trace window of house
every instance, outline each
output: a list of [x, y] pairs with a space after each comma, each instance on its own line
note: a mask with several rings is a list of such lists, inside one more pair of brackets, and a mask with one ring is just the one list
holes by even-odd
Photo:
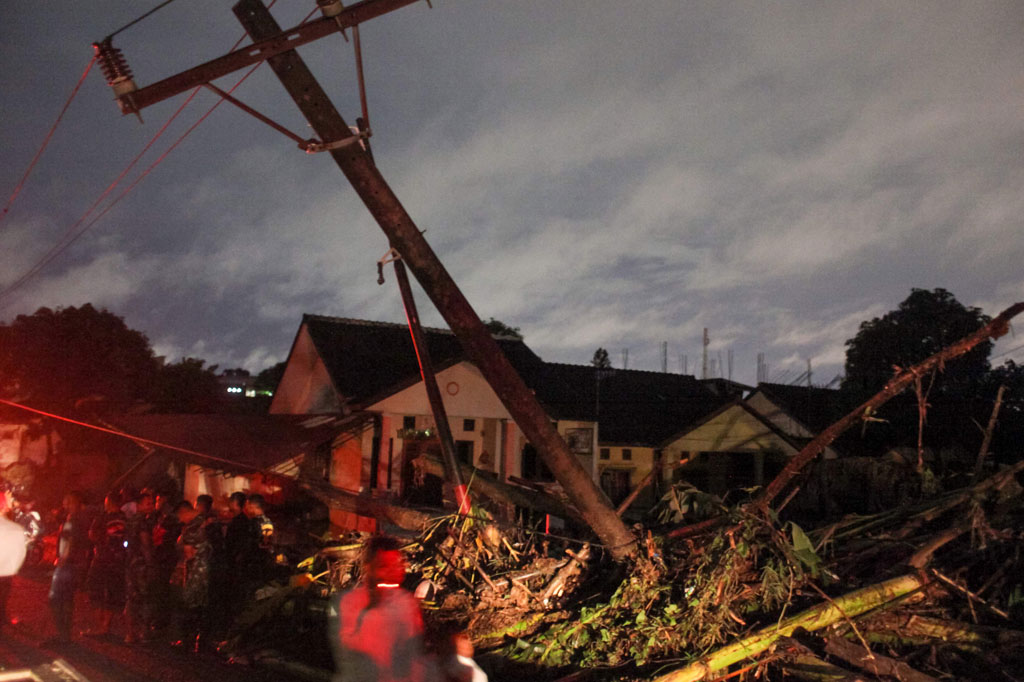
[[602, 460], [610, 460], [610, 448], [600, 448], [599, 453], [599, 458]]
[[403, 416], [403, 429], [414, 430], [416, 427], [416, 420], [415, 416]]
[[463, 419], [463, 431], [467, 432], [471, 432], [475, 431], [475, 419]]
[[622, 459], [625, 461], [632, 461], [632, 450], [628, 448], [622, 448]]

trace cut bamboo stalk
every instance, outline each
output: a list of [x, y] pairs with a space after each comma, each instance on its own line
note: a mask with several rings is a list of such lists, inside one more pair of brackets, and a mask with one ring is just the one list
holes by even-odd
[[697, 682], [712, 673], [744, 660], [755, 658], [764, 652], [781, 637], [790, 636], [798, 627], [813, 632], [850, 618], [854, 618], [878, 607], [905, 596], [925, 586], [928, 582], [927, 578], [914, 574], [908, 574], [837, 597], [831, 602], [825, 602], [789, 618], [776, 625], [767, 627], [721, 648], [686, 667], [655, 678], [654, 682]]

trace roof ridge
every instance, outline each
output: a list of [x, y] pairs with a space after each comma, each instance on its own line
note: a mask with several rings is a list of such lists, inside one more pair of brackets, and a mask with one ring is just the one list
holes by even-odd
[[[407, 323], [390, 322], [323, 315], [319, 314], [305, 313], [303, 316], [303, 321], [310, 319], [337, 324], [346, 324], [370, 327], [408, 329]], [[423, 327], [423, 331], [451, 335], [455, 334], [449, 329], [429, 327]]]
[[590, 364], [585, 364], [545, 361], [545, 364], [551, 365], [585, 369], [594, 369], [609, 370], [617, 372], [621, 372], [643, 374], [649, 374], [696, 379], [694, 375], [671, 372], [664, 372], [657, 370], [645, 370], [641, 369], [608, 367], [606, 368], [597, 368]]

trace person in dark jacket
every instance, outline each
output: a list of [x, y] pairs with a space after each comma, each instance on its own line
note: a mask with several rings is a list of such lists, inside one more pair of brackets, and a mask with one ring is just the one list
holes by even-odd
[[210, 571], [212, 552], [206, 529], [206, 518], [187, 501], [183, 501], [176, 507], [176, 515], [182, 526], [178, 547], [179, 563], [174, 575], [180, 576], [180, 586], [181, 643], [187, 643], [194, 652], [198, 652], [208, 632], [208, 611], [210, 595]]
[[65, 495], [62, 505], [65, 515], [58, 537], [57, 557], [49, 594], [50, 605], [57, 632], [55, 643], [64, 644], [70, 642], [72, 635], [74, 599], [78, 587], [84, 576], [89, 561], [89, 548], [88, 531], [83, 513], [82, 496], [78, 491], [72, 491]]
[[225, 592], [224, 626], [229, 627], [232, 620], [242, 607], [246, 597], [245, 579], [247, 568], [244, 561], [245, 550], [250, 536], [251, 523], [244, 511], [247, 499], [245, 493], [235, 492], [229, 498], [228, 502], [231, 518], [225, 529], [224, 546], [224, 555], [226, 578], [229, 587]]
[[120, 509], [121, 499], [117, 493], [110, 493], [104, 500], [104, 511], [95, 518], [90, 528], [89, 537], [93, 545], [93, 556], [88, 574], [87, 583], [91, 602], [99, 614], [99, 625], [88, 634], [102, 636], [109, 634], [114, 613], [123, 610], [125, 590], [125, 570], [127, 550], [127, 519], [125, 513]]
[[143, 491], [136, 501], [136, 512], [129, 522], [126, 540], [126, 602], [125, 613], [127, 629], [126, 643], [145, 641], [150, 638], [153, 620], [156, 573], [153, 545], [153, 529], [155, 521], [155, 508], [153, 495], [149, 492]]

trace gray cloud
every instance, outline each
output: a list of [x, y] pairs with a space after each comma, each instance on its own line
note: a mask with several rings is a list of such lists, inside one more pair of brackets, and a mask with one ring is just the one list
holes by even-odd
[[[599, 344], [617, 361], [628, 346], [632, 367], [659, 368], [661, 340], [669, 341], [673, 369], [684, 352], [697, 367], [702, 329], [711, 328], [713, 353], [736, 350], [737, 379], [754, 380], [754, 354], [766, 351], [774, 369], [799, 371], [812, 356], [824, 381], [841, 368], [844, 343], [864, 320], [893, 308], [914, 287], [944, 287], [991, 313], [1024, 294], [1019, 272], [1024, 90], [1020, 3], [688, 5], [666, 0], [630, 6], [609, 2], [451, 2], [405, 9], [364, 26], [375, 153], [384, 174], [479, 312], [522, 327], [530, 344], [546, 359], [586, 362]], [[378, 288], [374, 264], [388, 243], [328, 158], [305, 156], [285, 139], [241, 113], [223, 106], [130, 196], [14, 301], [0, 301], [0, 316], [89, 300], [109, 306], [148, 334], [167, 356], [192, 355], [256, 370], [286, 354], [302, 311], [401, 321], [394, 281]], [[0, 228], [0, 284], [11, 281], [70, 224], [182, 100], [147, 110], [145, 126], [118, 117], [97, 74], [93, 74], [15, 210]], [[4, 7], [0, 44], [5, 63], [0, 131], [8, 162], [0, 170], [0, 187], [12, 187], [88, 56], [88, 43], [128, 18], [123, 3], [103, 2], [56, 16], [32, 5]], [[118, 38], [143, 84], [219, 54], [239, 35], [228, 8], [178, 3]], [[327, 38], [302, 51], [346, 115], [357, 109], [349, 46]], [[238, 95], [304, 135], [308, 131], [272, 76], [258, 72]], [[294, 24], [309, 8], [281, 2], [282, 24]], [[197, 105], [168, 135], [179, 134], [203, 109]], [[421, 293], [421, 309], [429, 323], [442, 323]]]

